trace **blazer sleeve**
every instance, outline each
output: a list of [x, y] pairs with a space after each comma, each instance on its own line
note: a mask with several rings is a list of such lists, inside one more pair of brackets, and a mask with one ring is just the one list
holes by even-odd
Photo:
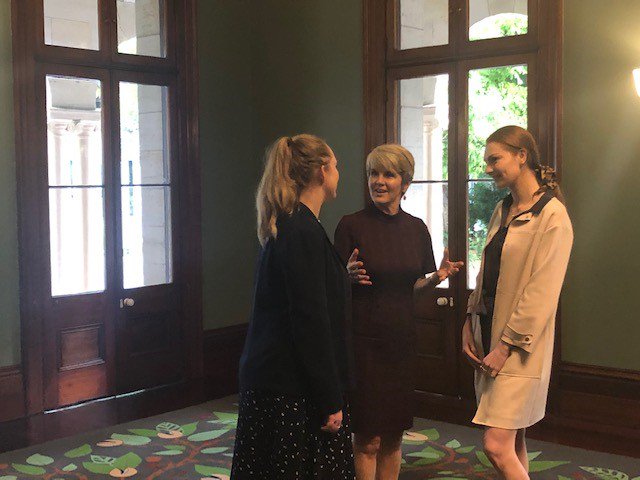
[[316, 404], [324, 416], [338, 412], [343, 406], [343, 400], [336, 361], [333, 349], [332, 335], [327, 304], [325, 250], [326, 239], [323, 232], [318, 232], [305, 226], [290, 229], [285, 240], [283, 260], [286, 290], [289, 306], [290, 327], [293, 341], [293, 347], [307, 378], [307, 383]]
[[346, 217], [342, 217], [336, 228], [334, 236], [334, 246], [345, 266], [355, 247], [349, 226], [349, 223]]
[[555, 221], [551, 221], [542, 237], [534, 258], [533, 269], [530, 279], [526, 285], [514, 312], [511, 316], [500, 338], [505, 342], [531, 353], [534, 349], [537, 342], [557, 308], [558, 303], [569, 259], [573, 241], [573, 231], [567, 214], [557, 214]]

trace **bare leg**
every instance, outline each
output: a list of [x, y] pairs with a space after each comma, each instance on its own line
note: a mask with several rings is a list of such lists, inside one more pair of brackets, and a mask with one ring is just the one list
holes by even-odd
[[498, 472], [500, 478], [507, 480], [529, 480], [530, 478], [527, 472], [523, 466], [516, 452], [515, 448], [516, 430], [511, 430], [489, 427], [485, 430], [484, 441], [484, 449], [489, 459], [495, 467]]
[[525, 470], [525, 471], [529, 472], [529, 462], [528, 457], [525, 437], [526, 429], [521, 429], [517, 431], [515, 441], [515, 450], [518, 457]]
[[376, 475], [375, 480], [397, 480], [399, 476], [402, 456], [401, 451], [402, 436], [403, 432], [399, 432], [395, 434], [389, 434], [381, 436], [381, 445], [377, 460]]
[[381, 447], [381, 436], [357, 434], [354, 435], [354, 458], [356, 473], [356, 480], [375, 480], [376, 476], [376, 460]]

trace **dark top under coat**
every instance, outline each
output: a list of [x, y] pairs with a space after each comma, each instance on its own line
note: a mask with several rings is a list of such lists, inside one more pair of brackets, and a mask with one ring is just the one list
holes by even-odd
[[341, 410], [343, 406], [343, 395], [350, 387], [350, 327], [346, 324], [350, 318], [350, 282], [344, 265], [327, 236], [323, 227], [308, 207], [301, 203], [291, 215], [282, 215], [277, 220], [278, 238], [269, 240], [261, 251], [256, 273], [253, 309], [246, 341], [240, 364], [240, 391], [257, 390], [275, 393], [306, 396], [316, 404], [321, 414], [325, 416]]
[[502, 252], [509, 228], [510, 224], [519, 217], [528, 213], [536, 215], [540, 213], [544, 207], [553, 197], [551, 193], [545, 192], [539, 200], [529, 209], [518, 214], [507, 224], [506, 220], [513, 202], [513, 198], [511, 194], [504, 198], [502, 206], [502, 222], [499, 229], [485, 248], [484, 253], [484, 268], [482, 288], [483, 301], [487, 312], [487, 315], [481, 315], [480, 319], [483, 347], [485, 355], [489, 353], [491, 340], [491, 326], [493, 318], [493, 309], [500, 272], [500, 265], [502, 258]]

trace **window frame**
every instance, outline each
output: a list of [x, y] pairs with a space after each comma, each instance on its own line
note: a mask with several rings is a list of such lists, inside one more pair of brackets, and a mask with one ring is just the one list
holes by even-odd
[[[79, 49], [44, 44], [44, 0], [12, 0], [11, 7], [13, 38], [13, 53], [16, 165], [20, 283], [20, 312], [22, 336], [21, 350], [27, 415], [41, 413], [57, 394], [55, 383], [45, 382], [45, 378], [54, 378], [58, 365], [43, 360], [53, 356], [42, 340], [50, 333], [45, 321], [47, 307], [54, 301], [62, 305], [70, 302], [64, 297], [52, 297], [49, 289], [50, 275], [48, 198], [47, 165], [46, 121], [43, 125], [44, 83], [47, 74], [71, 75], [75, 72], [95, 72], [106, 86], [102, 91], [111, 94], [111, 81], [120, 74], [130, 79], [138, 75], [148, 78], [172, 76], [171, 84], [174, 89], [170, 101], [179, 107], [172, 116], [173, 127], [171, 132], [173, 161], [171, 185], [178, 188], [172, 195], [172, 208], [180, 212], [180, 233], [172, 224], [173, 238], [190, 247], [174, 251], [174, 276], [178, 270], [183, 277], [177, 286], [180, 297], [180, 313], [183, 323], [185, 378], [196, 378], [202, 375], [202, 267], [201, 208], [201, 165], [199, 157], [197, 23], [197, 3], [190, 0], [164, 0], [167, 10], [168, 41], [166, 58], [141, 57], [117, 53], [117, 32], [114, 26], [116, 0], [98, 0], [100, 50]], [[107, 185], [114, 185], [112, 130], [114, 121], [109, 108], [103, 108], [103, 136], [105, 200], [105, 221], [108, 225], [117, 215], [109, 205], [118, 205], [107, 200]], [[117, 240], [107, 224], [105, 234], [112, 245]], [[107, 272], [116, 260], [113, 254], [107, 253]], [[114, 294], [105, 290], [102, 295], [112, 303]], [[110, 336], [115, 325], [108, 325], [103, 333]], [[108, 375], [112, 378], [116, 363], [111, 362]], [[110, 192], [111, 197], [119, 196], [119, 192]], [[175, 171], [179, 163], [180, 176]], [[113, 350], [105, 353], [113, 357]], [[177, 205], [190, 207], [178, 209]]]

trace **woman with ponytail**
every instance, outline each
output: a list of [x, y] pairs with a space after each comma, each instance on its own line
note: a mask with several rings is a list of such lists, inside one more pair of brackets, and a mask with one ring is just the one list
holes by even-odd
[[541, 165], [538, 148], [532, 135], [520, 126], [506, 126], [488, 136], [485, 153], [486, 171], [499, 188], [509, 188], [510, 194], [497, 205], [488, 226], [488, 234], [475, 289], [469, 298], [466, 321], [462, 333], [462, 350], [476, 369], [475, 384], [478, 407], [473, 422], [485, 426], [484, 450], [501, 477], [510, 480], [529, 480], [525, 430], [544, 418], [552, 364], [556, 311], [573, 241], [572, 227], [553, 168]]
[[268, 151], [264, 171], [256, 197], [258, 238], [262, 247], [256, 275], [252, 315], [240, 366], [240, 393], [239, 416], [231, 477], [235, 480], [276, 478], [281, 479], [354, 479], [354, 471], [349, 416], [343, 395], [350, 385], [347, 325], [349, 307], [350, 283], [347, 273], [318, 219], [322, 205], [336, 197], [339, 177], [336, 158], [328, 145], [316, 136], [304, 134], [277, 140]]

